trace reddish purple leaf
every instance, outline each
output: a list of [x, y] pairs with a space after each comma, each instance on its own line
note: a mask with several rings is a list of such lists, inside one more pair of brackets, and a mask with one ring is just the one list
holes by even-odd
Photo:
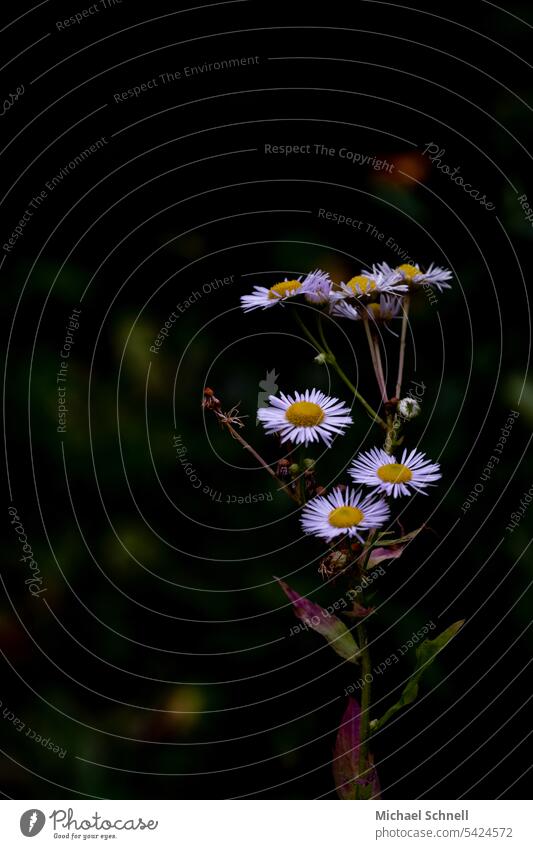
[[369, 557], [367, 565], [367, 570], [371, 569], [382, 561], [396, 559], [400, 557], [405, 549], [406, 545], [397, 545], [397, 546], [374, 548]]
[[325, 609], [301, 596], [281, 579], [276, 579], [292, 603], [295, 614], [308, 627], [316, 631], [325, 638], [337, 654], [354, 664], [358, 662], [359, 649], [351, 632], [342, 621]]
[[355, 800], [356, 784], [364, 785], [367, 789], [369, 798], [380, 798], [380, 786], [377, 771], [373, 765], [373, 757], [369, 752], [368, 756], [367, 771], [365, 771], [359, 779], [359, 768], [360, 718], [360, 706], [354, 698], [350, 697], [339, 728], [335, 744], [333, 760], [333, 774], [337, 793], [342, 800]]

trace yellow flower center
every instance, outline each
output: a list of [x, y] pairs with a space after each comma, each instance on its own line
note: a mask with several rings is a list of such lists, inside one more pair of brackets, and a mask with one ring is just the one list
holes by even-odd
[[402, 264], [396, 268], [396, 272], [397, 271], [403, 274], [405, 280], [412, 283], [414, 276], [421, 274], [420, 269], [415, 266], [411, 264]]
[[356, 507], [348, 506], [334, 508], [329, 514], [328, 519], [330, 525], [337, 528], [348, 528], [360, 524], [364, 520], [364, 515], [362, 511]]
[[296, 280], [291, 280], [278, 283], [272, 286], [269, 291], [268, 296], [269, 299], [277, 299], [285, 297], [301, 287], [301, 283]]
[[372, 303], [368, 305], [368, 309], [372, 314], [375, 319], [378, 319], [382, 317], [381, 312], [380, 305], [377, 303]]
[[376, 281], [365, 275], [359, 275], [354, 277], [346, 283], [346, 286], [352, 290], [355, 295], [364, 295], [369, 294], [376, 289]]
[[306, 401], [300, 401], [294, 403], [288, 407], [285, 413], [286, 419], [292, 424], [299, 427], [312, 427], [320, 424], [324, 418], [324, 413], [322, 409], [318, 404]]
[[412, 472], [408, 467], [400, 463], [391, 463], [380, 466], [377, 470], [378, 477], [384, 482], [395, 484], [409, 482], [412, 478]]

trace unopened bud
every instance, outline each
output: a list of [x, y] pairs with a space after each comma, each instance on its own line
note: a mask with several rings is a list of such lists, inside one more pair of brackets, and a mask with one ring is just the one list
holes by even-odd
[[330, 557], [332, 565], [337, 569], [344, 568], [348, 560], [347, 555], [340, 551], [335, 551], [331, 553]]
[[294, 463], [292, 464], [291, 464], [289, 468], [289, 472], [293, 475], [297, 475], [299, 473], [300, 469], [298, 464]]
[[303, 465], [306, 470], [308, 470], [313, 469], [315, 465], [315, 461], [313, 459], [309, 458], [305, 458], [303, 461]]
[[402, 417], [409, 420], [414, 418], [419, 415], [421, 408], [419, 402], [411, 397], [407, 397], [400, 400], [398, 404], [398, 411]]

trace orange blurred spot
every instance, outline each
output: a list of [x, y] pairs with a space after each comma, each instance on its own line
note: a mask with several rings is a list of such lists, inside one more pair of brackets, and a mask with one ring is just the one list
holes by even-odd
[[424, 182], [429, 175], [431, 168], [431, 162], [419, 152], [405, 152], [394, 155], [388, 155], [387, 160], [393, 164], [393, 168], [390, 173], [387, 171], [376, 172], [373, 176], [375, 181], [384, 184], [390, 185], [395, 187], [412, 188], [416, 188], [416, 181]]

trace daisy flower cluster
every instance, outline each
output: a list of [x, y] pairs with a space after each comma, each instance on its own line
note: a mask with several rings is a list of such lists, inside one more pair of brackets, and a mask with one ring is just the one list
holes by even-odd
[[[347, 470], [354, 483], [369, 487], [373, 491], [365, 496], [362, 489], [356, 490], [345, 487], [337, 487], [327, 496], [320, 495], [307, 502], [303, 510], [301, 521], [304, 531], [330, 541], [339, 536], [355, 537], [362, 542], [361, 531], [382, 527], [390, 519], [390, 509], [385, 499], [416, 494], [428, 494], [424, 491], [441, 478], [439, 464], [430, 462], [421, 451], [404, 449], [400, 460], [379, 447], [358, 454]], [[277, 434], [282, 442], [307, 447], [310, 443], [322, 441], [330, 448], [334, 434], [343, 435], [352, 421], [349, 409], [336, 398], [332, 398], [317, 389], [296, 391], [291, 395], [269, 396], [269, 406], [260, 408], [256, 414], [269, 435]]]
[[374, 491], [366, 496], [362, 490], [336, 488], [328, 497], [319, 496], [307, 503], [303, 511], [301, 522], [303, 530], [329, 541], [340, 535], [356, 536], [362, 543], [361, 531], [380, 528], [390, 520], [390, 507], [383, 496], [393, 497], [408, 496], [415, 493], [428, 494], [423, 490], [441, 478], [439, 464], [427, 460], [423, 453], [414, 449], [408, 454], [405, 449], [400, 462], [380, 449], [375, 448], [359, 455], [348, 469], [348, 473], [355, 483], [366, 485]]
[[[372, 669], [366, 619], [378, 611], [374, 606], [374, 589], [367, 593], [366, 577], [376, 563], [398, 558], [422, 528], [398, 535], [390, 530], [397, 500], [427, 496], [442, 478], [440, 464], [428, 458], [419, 447], [405, 447], [408, 425], [421, 411], [422, 400], [418, 393], [400, 396], [410, 336], [407, 332], [410, 302], [420, 290], [450, 290], [451, 271], [432, 263], [424, 268], [411, 262], [393, 267], [382, 261], [339, 283], [321, 269], [273, 283], [270, 287], [255, 286], [252, 293], [241, 296], [243, 312], [304, 304], [307, 309], [290, 311], [316, 352], [315, 363], [330, 368], [350, 391], [351, 405], [319, 389], [300, 386], [288, 393], [270, 394], [256, 415], [267, 436], [277, 439], [279, 459], [269, 464], [242, 436], [243, 423], [235, 407], [225, 413], [211, 390], [205, 389], [203, 407], [214, 412], [220, 424], [275, 478], [279, 488], [298, 506], [302, 531], [328, 545], [321, 555], [318, 571], [324, 580], [341, 580], [348, 585], [351, 605], [345, 622], [279, 580], [298, 618], [320, 634], [343, 660], [361, 664], [361, 672]], [[333, 771], [340, 798], [359, 800], [379, 797], [379, 784], [368, 742], [373, 732], [416, 696], [408, 682], [399, 699], [380, 717], [370, 718], [371, 690], [366, 674], [361, 676], [361, 705], [351, 696], [340, 728]], [[352, 406], [359, 404], [364, 410], [366, 420], [381, 430], [382, 441], [367, 450], [347, 451], [351, 458], [345, 467], [345, 479], [321, 487], [317, 469], [320, 458], [306, 457], [308, 447], [334, 449], [338, 440], [349, 440], [355, 424]], [[378, 405], [364, 398], [335, 355], [326, 335], [340, 332], [337, 322], [348, 319], [368, 354], [369, 371], [373, 370], [379, 394]], [[424, 658], [441, 649], [461, 628], [463, 619], [428, 641]], [[345, 760], [347, 724], [358, 744], [348, 764]], [[393, 390], [390, 385], [392, 356], [382, 361], [383, 350], [388, 355], [391, 345], [398, 351]], [[401, 325], [398, 335], [390, 327], [396, 320]], [[384, 326], [398, 341], [380, 332]], [[306, 322], [310, 314], [315, 320], [310, 328]]]
[[324, 309], [333, 317], [355, 320], [368, 319], [378, 322], [387, 322], [402, 315], [402, 299], [420, 289], [428, 287], [440, 291], [450, 288], [451, 271], [431, 263], [425, 272], [418, 264], [403, 264], [393, 268], [384, 261], [373, 265], [371, 269], [365, 269], [345, 282], [334, 283], [326, 271], [316, 269], [305, 275], [275, 283], [270, 287], [255, 286], [252, 293], [241, 297], [241, 306], [246, 313], [256, 309], [267, 309], [291, 301], [303, 301]]
[[[386, 421], [375, 412], [374, 419], [385, 428], [387, 435], [384, 447], [377, 446], [357, 454], [346, 471], [353, 485], [337, 485], [328, 493], [318, 486], [309, 499], [302, 498], [301, 524], [304, 531], [330, 543], [354, 537], [362, 544], [368, 531], [383, 528], [391, 519], [390, 500], [424, 494], [441, 478], [440, 465], [431, 461], [417, 448], [402, 450], [401, 454], [394, 453], [394, 446], [404, 441], [398, 430], [421, 411], [419, 401], [408, 397], [389, 400], [375, 331], [367, 330], [373, 362], [386, 413]], [[303, 301], [333, 318], [372, 323], [387, 323], [395, 319], [403, 319], [402, 346], [405, 342], [405, 328], [409, 297], [424, 286], [441, 291], [450, 288], [451, 271], [431, 263], [425, 271], [417, 264], [402, 264], [394, 268], [382, 261], [343, 282], [335, 283], [326, 271], [316, 269], [307, 274], [275, 283], [270, 288], [255, 286], [252, 294], [242, 296], [241, 305], [245, 312]], [[258, 409], [257, 418], [268, 435], [276, 435], [289, 452], [322, 442], [330, 449], [335, 439], [343, 437], [353, 421], [351, 411], [342, 401], [315, 388], [269, 396], [267, 405]], [[294, 477], [304, 470], [309, 477], [314, 460], [306, 460], [307, 466], [287, 460], [277, 468], [288, 470]], [[324, 339], [324, 349], [317, 358], [317, 362], [337, 362]], [[401, 349], [399, 390], [404, 356]], [[362, 399], [352, 386], [355, 397]]]

